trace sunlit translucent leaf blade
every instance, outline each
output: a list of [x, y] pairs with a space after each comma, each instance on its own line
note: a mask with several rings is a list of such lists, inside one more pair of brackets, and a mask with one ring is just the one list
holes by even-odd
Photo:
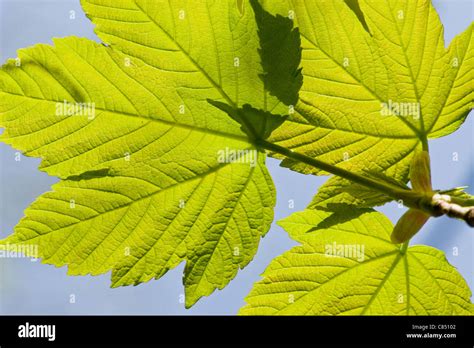
[[[271, 140], [299, 152], [354, 171], [368, 170], [382, 172], [400, 182], [408, 182], [408, 171], [413, 153], [418, 147], [418, 140], [430, 132], [437, 119], [436, 115], [446, 113], [445, 104], [459, 106], [462, 110], [454, 112], [447, 123], [457, 128], [465, 118], [472, 95], [470, 60], [472, 48], [467, 44], [471, 37], [472, 27], [453, 43], [449, 51], [445, 50], [442, 25], [430, 1], [419, 0], [375, 1], [359, 1], [359, 7], [350, 2], [351, 8], [343, 1], [321, 0], [296, 1], [287, 0], [265, 1], [263, 6], [271, 12], [292, 16], [301, 33], [303, 50], [301, 66], [303, 70], [304, 80], [295, 114], [273, 134]], [[347, 191], [357, 192], [360, 188], [342, 179], [333, 178], [321, 190], [322, 200], [336, 203], [345, 202], [358, 203], [357, 195], [348, 195]], [[285, 159], [282, 165], [304, 173], [327, 174], [300, 163]], [[454, 50], [460, 51], [459, 68], [456, 72], [450, 64]], [[366, 205], [381, 204], [386, 200], [373, 191], [373, 199], [362, 202]], [[363, 24], [360, 20], [361, 14], [365, 20]], [[453, 84], [459, 88], [450, 89]]]
[[451, 87], [448, 97], [445, 99], [443, 107], [438, 113], [431, 124], [430, 137], [439, 137], [447, 135], [455, 131], [461, 126], [474, 104], [474, 42], [473, 31], [474, 26], [473, 24], [463, 33], [459, 35], [451, 42], [446, 58], [449, 69], [445, 74], [442, 84]]
[[[40, 45], [18, 52], [22, 65], [18, 68], [14, 59], [1, 69], [1, 125], [6, 128], [1, 140], [21, 150], [27, 155], [44, 158], [40, 168], [52, 175], [66, 177], [94, 169], [108, 161], [112, 167], [118, 162], [113, 159], [123, 158], [126, 152], [132, 153], [164, 135], [168, 129], [180, 129], [184, 133], [197, 129], [203, 133], [213, 134], [245, 141], [246, 137], [240, 130], [238, 124], [208, 104], [206, 97], [212, 95], [218, 98], [220, 94], [209, 86], [204, 90], [199, 90], [191, 78], [181, 80], [175, 75], [168, 77], [167, 73], [137, 60], [129, 62], [123, 54], [84, 39], [68, 38], [55, 41], [55, 47]], [[75, 109], [81, 103], [91, 107]], [[179, 89], [175, 88], [174, 83], [183, 83]]]
[[318, 193], [314, 196], [310, 206], [315, 207], [327, 208], [334, 204], [341, 204], [352, 205], [365, 208], [383, 205], [393, 199], [377, 191], [371, 189], [367, 187], [355, 184], [345, 179], [338, 177], [334, 177], [330, 179], [319, 188]]
[[430, 159], [428, 151], [419, 151], [413, 156], [411, 165], [410, 166], [410, 179], [412, 187], [415, 191], [424, 192], [432, 192]]
[[441, 251], [425, 246], [409, 247], [405, 254], [395, 245], [390, 242], [391, 223], [383, 214], [370, 210], [364, 210], [359, 217], [347, 221], [342, 218], [347, 214], [352, 214], [354, 209], [332, 213], [315, 210], [308, 210], [294, 214], [280, 223], [291, 236], [302, 243], [274, 260], [263, 274], [263, 279], [256, 284], [246, 299], [247, 305], [241, 309], [240, 314], [245, 315], [454, 315], [468, 315], [473, 313], [473, 306], [470, 301], [471, 291], [456, 269], [449, 264]]
[[[245, 1], [243, 14], [238, 10], [236, 1], [232, 0], [214, 1], [210, 0], [200, 1], [177, 0], [173, 1], [152, 1], [144, 0], [126, 1], [104, 0], [81, 0], [82, 5], [86, 13], [96, 26], [95, 32], [104, 42], [111, 45], [133, 59], [135, 56], [150, 65], [165, 71], [174, 78], [181, 78], [173, 85], [180, 87], [183, 81], [194, 81], [196, 86], [213, 88], [219, 92], [222, 101], [234, 106], [240, 106], [247, 103], [258, 109], [271, 110], [279, 105], [277, 98], [263, 98], [265, 91], [259, 75], [263, 74], [258, 51], [260, 45], [257, 35], [257, 26], [254, 13], [249, 3]], [[287, 108], [283, 107], [281, 114], [287, 113]], [[213, 100], [217, 98], [208, 97]]]
[[416, 117], [406, 117], [406, 120], [423, 133], [426, 133], [428, 125], [441, 106], [442, 102], [449, 90], [449, 86], [441, 86], [442, 77], [447, 65], [444, 58], [445, 54], [443, 27], [436, 11], [430, 1], [422, 0], [409, 1], [411, 0], [381, 1], [360, 0], [359, 4], [366, 18], [369, 29], [373, 36], [373, 41], [382, 54], [382, 60], [388, 68], [391, 83], [396, 87], [395, 93], [389, 95], [391, 100], [403, 103], [414, 103], [420, 105], [421, 111]]
[[393, 231], [391, 235], [391, 241], [396, 244], [404, 243], [412, 238], [424, 225], [431, 216], [420, 211], [413, 209], [409, 209], [399, 220], [395, 226]]
[[[99, 274], [112, 270], [113, 286], [134, 284], [158, 278], [185, 260], [186, 307], [192, 306], [199, 298], [222, 288], [253, 258], [261, 236], [266, 233], [272, 220], [275, 201], [274, 187], [264, 164], [264, 154], [256, 151], [238, 124], [222, 111], [209, 104], [208, 99], [225, 102], [235, 107], [248, 103], [265, 111], [267, 106], [278, 113], [279, 104], [286, 113], [287, 107], [265, 92], [262, 82], [256, 23], [250, 5], [246, 3], [242, 16], [234, 1], [121, 1], [93, 0], [81, 2], [87, 13], [97, 25], [97, 31], [103, 40], [113, 48], [82, 39], [71, 38], [55, 40], [55, 47], [40, 45], [19, 52], [21, 67], [10, 61], [0, 72], [0, 125], [6, 128], [1, 139], [30, 156], [42, 158], [41, 169], [64, 179], [25, 211], [25, 216], [6, 243], [38, 243], [41, 258], [46, 262], [60, 266], [68, 265], [70, 274]], [[68, 114], [68, 108], [77, 104], [91, 106]]]
[[359, 0], [344, 0], [345, 2], [352, 10], [357, 16], [359, 20], [363, 25], [366, 30], [368, 30], [367, 23], [366, 23], [364, 15], [360, 9]]
[[[393, 87], [389, 82], [389, 73], [382, 60], [376, 47], [352, 10], [342, 1], [301, 1], [288, 2], [287, 10], [281, 10], [281, 2], [266, 2], [268, 9], [277, 8], [281, 14], [291, 10], [295, 12], [295, 24], [299, 27], [302, 38], [303, 51], [302, 64], [304, 81], [300, 94], [300, 102], [296, 108], [296, 114], [291, 116], [289, 121], [274, 134], [273, 139], [284, 145], [296, 150], [332, 163], [357, 169], [368, 168], [377, 156], [383, 155], [382, 159], [376, 162], [384, 166], [396, 163], [416, 146], [417, 138], [403, 118], [381, 115], [381, 103], [387, 101]], [[306, 172], [316, 171], [305, 166], [289, 163], [290, 167]]]

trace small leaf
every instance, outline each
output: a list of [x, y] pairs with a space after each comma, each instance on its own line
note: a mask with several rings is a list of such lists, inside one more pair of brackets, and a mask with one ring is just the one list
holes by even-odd
[[424, 225], [431, 216], [415, 209], [409, 209], [399, 220], [396, 225], [391, 235], [391, 241], [396, 244], [404, 243], [412, 238]]
[[[287, 232], [303, 245], [294, 248], [273, 260], [263, 274], [263, 279], [256, 283], [246, 299], [246, 304], [240, 311], [240, 315], [473, 315], [474, 307], [470, 300], [471, 292], [467, 284], [455, 268], [449, 264], [441, 251], [428, 246], [413, 246], [405, 251], [390, 242], [391, 223], [383, 214], [370, 210], [362, 210], [360, 216], [349, 221], [342, 220], [339, 224], [333, 223], [326, 227], [324, 223], [333, 213], [336, 217], [351, 213], [354, 209], [346, 208], [335, 213], [310, 209], [294, 214], [279, 223]], [[309, 233], [316, 226], [320, 226]]]
[[462, 186], [464, 187], [459, 187], [448, 190], [439, 191], [438, 193], [442, 195], [448, 195], [452, 197], [461, 199], [465, 201], [465, 205], [474, 206], [474, 196], [469, 193], [464, 191], [469, 187], [465, 186]]
[[428, 151], [420, 151], [416, 152], [412, 159], [412, 162], [410, 168], [410, 179], [412, 186], [413, 190], [420, 192], [432, 192], [431, 175], [430, 159]]
[[[358, 208], [368, 208], [385, 204], [394, 199], [385, 194], [365, 186], [360, 185], [339, 177], [334, 177], [321, 186], [317, 195], [315, 195], [309, 206], [311, 208], [324, 208], [336, 204], [341, 204], [354, 205]], [[405, 190], [409, 190], [409, 187], [403, 183], [383, 173], [375, 171], [363, 170], [363, 175], [396, 188]]]

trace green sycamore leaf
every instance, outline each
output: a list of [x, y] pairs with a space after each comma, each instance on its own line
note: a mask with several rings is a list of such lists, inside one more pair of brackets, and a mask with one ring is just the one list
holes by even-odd
[[[250, 4], [254, 10], [260, 46], [258, 50], [263, 70], [259, 77], [263, 83], [265, 90], [289, 107], [287, 113], [293, 112], [294, 106], [298, 100], [298, 94], [301, 87], [303, 78], [299, 67], [301, 59], [301, 43], [298, 29], [293, 28], [293, 21], [279, 15], [274, 16], [264, 10], [258, 0], [249, 0]], [[240, 108], [218, 101], [208, 100], [210, 104], [223, 111], [240, 124], [243, 132], [254, 142], [268, 139], [272, 132], [283, 124], [288, 116], [276, 115], [270, 112], [255, 108], [249, 103]], [[238, 7], [243, 6], [243, 1], [238, 1]]]
[[[405, 249], [391, 243], [390, 238], [392, 224], [384, 215], [371, 209], [361, 210], [358, 217], [354, 216], [354, 209], [346, 208], [333, 213], [312, 209], [296, 213], [280, 222], [281, 226], [296, 240], [303, 243], [275, 259], [264, 272], [262, 280], [256, 283], [246, 299], [247, 305], [240, 310], [240, 315], [468, 315], [474, 313], [474, 305], [470, 302], [471, 292], [464, 280], [454, 267], [449, 264], [441, 251], [428, 246], [415, 246]], [[342, 218], [348, 214], [353, 218], [348, 222]]]
[[246, 102], [259, 110], [285, 114], [288, 108], [264, 90], [255, 17], [251, 7], [246, 1], [240, 11], [235, 1], [140, 1], [82, 0], [83, 8], [95, 24], [97, 33], [106, 45], [72, 37], [54, 40], [54, 46], [40, 45], [19, 51], [19, 60], [11, 60], [0, 70], [0, 126], [6, 128], [0, 139], [29, 156], [42, 158], [40, 169], [63, 179], [30, 206], [10, 237], [3, 244], [37, 244], [43, 262], [59, 266], [67, 266], [71, 275], [101, 274], [112, 270], [113, 287], [144, 282], [161, 276], [186, 260], [184, 279], [187, 307], [192, 306], [198, 299], [224, 287], [254, 256], [261, 237], [267, 232], [272, 221], [275, 202], [275, 189], [265, 165], [265, 155], [257, 150], [237, 122], [209, 103], [208, 99], [227, 104], [238, 110]]
[[[430, 1], [422, 0], [374, 1], [369, 0], [349, 1], [317, 0], [262, 0], [263, 7], [268, 11], [292, 18], [300, 33], [303, 48], [301, 65], [304, 79], [295, 111], [283, 125], [273, 133], [270, 140], [282, 146], [355, 172], [376, 171], [403, 183], [408, 181], [411, 158], [425, 140], [450, 134], [462, 124], [473, 105], [473, 40], [472, 35], [473, 25], [451, 42], [449, 48], [445, 49], [442, 24]], [[356, 204], [370, 206], [386, 203], [388, 197], [376, 192], [370, 193], [364, 188], [338, 177], [334, 177], [321, 187], [313, 203], [322, 207], [332, 203]], [[328, 174], [307, 165], [284, 159], [282, 165], [303, 173], [322, 175]]]

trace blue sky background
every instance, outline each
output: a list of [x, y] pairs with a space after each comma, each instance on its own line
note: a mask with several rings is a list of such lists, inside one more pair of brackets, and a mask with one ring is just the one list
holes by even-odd
[[[190, 310], [185, 310], [181, 298], [183, 293], [182, 276], [184, 264], [171, 271], [159, 280], [133, 287], [110, 289], [110, 274], [94, 277], [68, 277], [66, 268], [58, 268], [25, 259], [0, 259], [0, 314], [235, 314], [244, 303], [244, 298], [272, 259], [295, 245], [281, 228], [274, 223], [269, 233], [262, 241], [254, 261], [246, 268], [223, 290], [203, 299]], [[40, 43], [51, 43], [51, 38], [73, 35], [97, 40], [92, 25], [82, 12], [78, 0], [0, 0], [0, 61], [16, 56], [16, 49]], [[9, 235], [23, 214], [23, 210], [41, 194], [47, 191], [57, 179], [38, 171], [39, 160], [24, 157], [18, 162], [14, 161], [16, 151], [0, 143], [0, 238]], [[474, 121], [471, 116], [461, 129], [453, 135], [431, 142], [434, 187], [445, 188], [464, 185], [474, 187], [473, 137], [474, 133]], [[448, 259], [464, 276], [472, 289], [474, 285], [474, 230], [468, 228], [464, 223], [444, 218], [432, 219], [411, 243], [432, 245], [444, 251]], [[269, 167], [277, 189], [278, 201], [275, 211], [275, 221], [305, 208], [325, 178], [304, 176], [279, 167], [277, 161], [269, 160]], [[473, 2], [469, 0], [433, 0], [445, 27], [445, 36], [447, 43], [466, 28], [473, 19]], [[380, 209], [394, 221], [405, 211], [395, 204], [390, 204]], [[295, 209], [288, 209], [288, 200], [295, 200]], [[454, 151], [458, 153], [458, 162], [452, 160]], [[458, 256], [453, 255], [453, 248], [458, 248]], [[71, 294], [75, 297], [75, 303], [70, 303]]]

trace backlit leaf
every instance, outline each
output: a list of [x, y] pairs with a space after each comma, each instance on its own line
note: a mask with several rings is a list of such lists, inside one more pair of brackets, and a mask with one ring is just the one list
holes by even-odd
[[112, 286], [136, 284], [156, 278], [185, 261], [186, 306], [191, 306], [201, 297], [223, 288], [253, 258], [261, 238], [268, 230], [273, 217], [275, 190], [265, 165], [265, 155], [254, 147], [237, 122], [209, 103], [209, 98], [238, 108], [247, 103], [260, 110], [284, 114], [289, 109], [264, 90], [256, 22], [252, 9], [247, 2], [243, 11], [239, 11], [235, 1], [142, 1], [83, 0], [82, 4], [87, 14], [96, 25], [96, 32], [107, 46], [77, 38], [55, 39], [54, 46], [40, 45], [19, 51], [20, 66], [12, 59], [0, 71], [0, 125], [5, 128], [1, 139], [29, 156], [42, 158], [41, 170], [64, 179], [30, 206], [13, 233], [4, 243], [37, 244], [43, 262], [60, 266], [67, 265], [72, 275], [99, 274], [112, 270]]
[[[374, 1], [370, 0], [350, 1], [318, 0], [264, 0], [264, 8], [273, 13], [292, 16], [301, 34], [303, 51], [301, 64], [304, 80], [294, 114], [290, 114], [289, 121], [273, 133], [271, 140], [291, 149], [350, 170], [361, 172], [366, 170], [382, 172], [400, 182], [408, 182], [411, 158], [416, 150], [421, 148], [420, 141], [425, 138], [432, 138], [447, 135], [459, 127], [473, 106], [473, 52], [472, 25], [445, 49], [442, 24], [430, 1], [418, 0]], [[346, 180], [334, 177], [322, 186], [315, 200], [321, 205], [336, 203], [350, 203], [371, 206], [386, 202], [386, 197], [373, 191], [368, 201], [359, 198], [360, 187]], [[322, 175], [327, 174], [305, 164], [285, 159], [281, 165], [300, 172]]]
[[[404, 250], [390, 241], [392, 225], [385, 216], [372, 210], [362, 210], [359, 217], [353, 217], [354, 209], [347, 208], [333, 213], [316, 210], [307, 210], [294, 214], [281, 222], [281, 226], [295, 239], [303, 243], [275, 259], [264, 272], [262, 280], [256, 283], [246, 299], [247, 305], [241, 309], [240, 314], [245, 315], [466, 315], [473, 314], [474, 306], [470, 301], [471, 293], [467, 285], [455, 268], [450, 265], [441, 251], [427, 246], [414, 246]], [[347, 213], [354, 218], [349, 221], [342, 219]]]

